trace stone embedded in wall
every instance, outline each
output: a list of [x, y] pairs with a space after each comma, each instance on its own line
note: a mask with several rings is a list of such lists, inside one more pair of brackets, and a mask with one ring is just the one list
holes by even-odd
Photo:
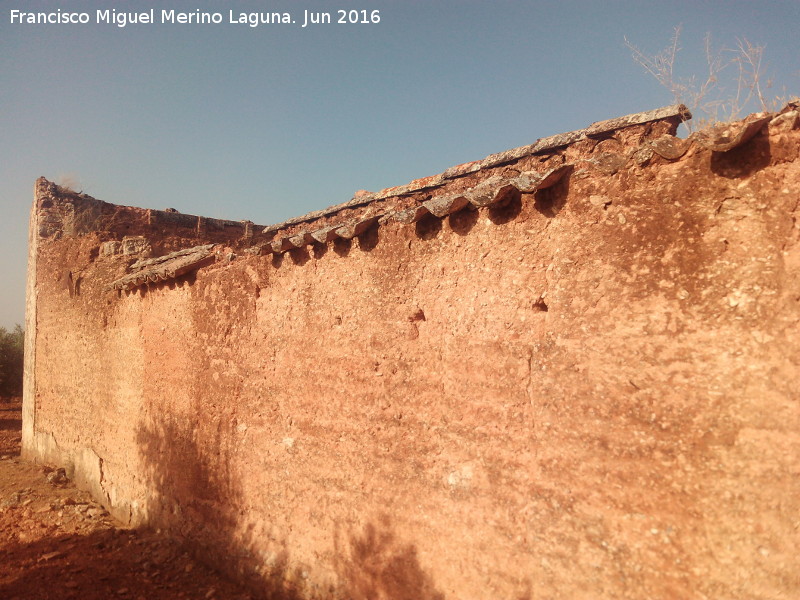
[[147, 239], [143, 236], [124, 236], [121, 242], [122, 252], [123, 255], [128, 256], [136, 255], [149, 256], [152, 249]]
[[215, 261], [214, 244], [209, 244], [181, 250], [156, 258], [139, 260], [129, 267], [133, 272], [108, 284], [107, 289], [124, 290], [130, 290], [139, 286], [171, 280], [211, 264]]
[[277, 253], [276, 254], [285, 252], [296, 247], [292, 243], [289, 237], [283, 236], [285, 237], [279, 237], [275, 239], [270, 243], [270, 247], [273, 253]]
[[111, 256], [118, 255], [122, 253], [122, 241], [109, 241], [101, 244], [100, 247], [100, 256], [106, 257]]
[[338, 234], [336, 233], [337, 225], [332, 225], [315, 230], [311, 232], [311, 236], [315, 241], [320, 243], [325, 244], [337, 238]]
[[683, 156], [691, 145], [690, 140], [682, 140], [674, 136], [664, 135], [651, 141], [648, 147], [662, 157], [671, 160], [675, 160]]
[[37, 188], [42, 187], [39, 193], [40, 198], [37, 209], [39, 213], [38, 226], [38, 235], [42, 238], [58, 239], [71, 228], [70, 224], [74, 217], [74, 204], [70, 201], [56, 203], [54, 200], [63, 190], [54, 184], [49, 182], [41, 186], [37, 182]]
[[467, 191], [465, 194], [467, 200], [476, 207], [483, 207], [494, 203], [500, 200], [512, 189], [516, 189], [514, 185], [509, 181], [497, 176], [493, 176]]
[[313, 243], [314, 239], [308, 231], [302, 231], [288, 238], [291, 245], [295, 248], [301, 248], [312, 243]]
[[58, 240], [62, 232], [62, 222], [56, 217], [50, 217], [50, 219], [43, 219], [40, 223], [38, 231], [39, 236], [43, 238], [51, 237]]
[[65, 236], [72, 237], [93, 231], [98, 218], [109, 205], [83, 194], [59, 186], [41, 177], [36, 183], [37, 209], [39, 213], [37, 233], [40, 238], [54, 240]]
[[437, 196], [430, 200], [422, 202], [422, 205], [433, 215], [441, 218], [458, 211], [467, 206], [470, 202], [461, 194], [450, 194], [446, 195]]
[[726, 152], [738, 147], [753, 138], [775, 115], [758, 113], [749, 116], [743, 121], [727, 124], [719, 124], [693, 133], [691, 139], [702, 146], [716, 152]]
[[800, 102], [798, 102], [794, 109], [783, 112], [771, 120], [769, 124], [770, 130], [774, 132], [787, 132], [793, 129], [800, 127], [800, 111], [798, 111], [797, 106], [800, 106]]
[[416, 222], [426, 215], [430, 214], [428, 209], [424, 205], [415, 206], [404, 210], [398, 211], [393, 214], [393, 219], [403, 224], [411, 224]]
[[607, 175], [613, 175], [626, 165], [627, 159], [626, 157], [619, 154], [608, 152], [604, 152], [592, 157], [588, 162], [601, 172]]
[[374, 215], [364, 218], [363, 218], [348, 222], [335, 229], [335, 233], [340, 237], [346, 239], [350, 239], [361, 234], [366, 231], [373, 225], [378, 222], [380, 215]]

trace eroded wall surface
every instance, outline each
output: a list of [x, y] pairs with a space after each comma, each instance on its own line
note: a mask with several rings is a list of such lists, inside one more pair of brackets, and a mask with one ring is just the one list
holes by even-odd
[[[123, 520], [166, 528], [193, 544], [201, 554], [276, 598], [791, 598], [800, 590], [798, 511], [800, 507], [800, 223], [800, 130], [797, 111], [760, 120], [751, 138], [723, 151], [733, 134], [705, 144], [660, 136], [674, 130], [674, 120], [630, 125], [480, 168], [462, 166], [432, 188], [403, 189], [275, 229], [106, 204], [38, 181], [32, 223], [32, 283], [29, 290], [29, 375], [26, 384], [25, 454], [35, 459], [68, 465], [75, 477]], [[131, 274], [131, 262], [213, 243], [213, 258], [192, 271], [148, 283], [111, 285]], [[441, 217], [417, 208], [425, 201], [465, 197], [481, 183], [495, 191], [526, 173], [549, 173], [564, 167], [555, 184], [510, 187], [480, 207], [454, 200]], [[307, 232], [376, 215], [358, 235], [319, 242]]]

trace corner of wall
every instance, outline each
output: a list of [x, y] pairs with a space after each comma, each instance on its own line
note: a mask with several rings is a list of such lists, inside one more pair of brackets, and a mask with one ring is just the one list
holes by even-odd
[[29, 460], [36, 460], [40, 457], [36, 447], [35, 437], [36, 387], [36, 349], [37, 327], [37, 261], [39, 237], [39, 208], [41, 196], [47, 188], [48, 183], [43, 177], [36, 181], [34, 188], [34, 197], [30, 213], [28, 243], [28, 256], [26, 286], [26, 303], [24, 353], [22, 426], [22, 456]]

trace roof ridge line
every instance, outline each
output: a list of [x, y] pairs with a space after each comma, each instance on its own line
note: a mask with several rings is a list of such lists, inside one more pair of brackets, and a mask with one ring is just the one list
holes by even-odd
[[691, 112], [684, 104], [674, 104], [665, 107], [596, 122], [585, 128], [542, 138], [531, 144], [488, 155], [484, 159], [460, 164], [449, 168], [439, 174], [414, 180], [407, 184], [383, 189], [379, 192], [356, 195], [349, 201], [320, 210], [310, 212], [264, 228], [263, 232], [268, 233], [304, 222], [318, 219], [345, 209], [363, 206], [375, 201], [440, 187], [450, 180], [520, 159], [528, 155], [538, 154], [566, 146], [586, 138], [601, 135], [627, 127], [657, 121], [672, 119], [682, 122], [691, 118]]

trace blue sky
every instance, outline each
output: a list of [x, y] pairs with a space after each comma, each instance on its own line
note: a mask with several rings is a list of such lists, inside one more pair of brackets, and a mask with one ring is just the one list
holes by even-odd
[[[704, 74], [703, 37], [709, 31], [718, 46], [733, 46], [738, 36], [766, 46], [765, 57], [779, 87], [769, 93], [800, 94], [800, 2], [671, 2], [577, 1], [543, 2], [436, 2], [202, 1], [160, 0], [148, 2], [0, 0], [0, 177], [2, 181], [0, 232], [0, 327], [23, 323], [27, 225], [34, 181], [40, 176], [72, 183], [90, 195], [113, 203], [154, 208], [172, 207], [191, 214], [268, 224], [348, 200], [357, 189], [376, 190], [440, 172], [450, 166], [605, 119], [673, 103], [672, 96], [632, 61], [624, 36], [653, 54], [667, 45], [674, 26], [683, 25], [677, 66], [682, 75]], [[127, 11], [162, 10], [220, 12], [224, 22], [218, 25], [142, 24], [123, 27], [94, 23], [96, 11], [122, 7]], [[337, 13], [338, 8], [380, 10], [379, 24], [332, 24], [302, 27], [304, 11]], [[13, 10], [89, 12], [92, 22], [87, 25], [10, 23]], [[228, 24], [228, 12], [290, 11], [298, 23], [249, 26]]]

